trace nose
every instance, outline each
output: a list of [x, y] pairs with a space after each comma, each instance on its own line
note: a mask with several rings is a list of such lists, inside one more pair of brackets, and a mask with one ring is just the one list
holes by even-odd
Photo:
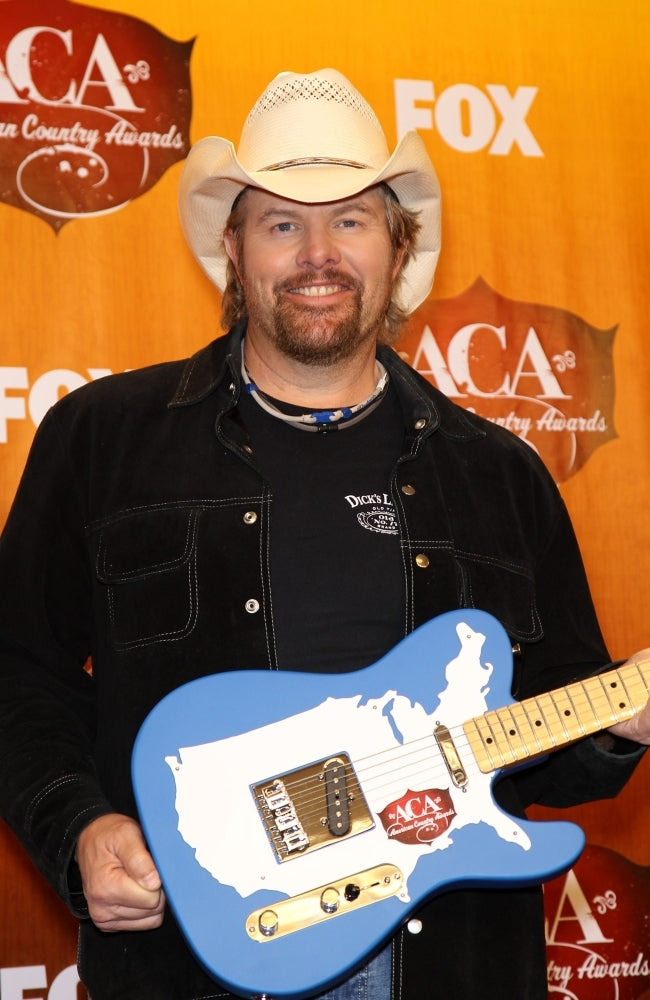
[[340, 263], [341, 255], [335, 235], [326, 221], [313, 221], [305, 227], [302, 240], [297, 255], [297, 263], [300, 267], [318, 270], [328, 266], [334, 266]]

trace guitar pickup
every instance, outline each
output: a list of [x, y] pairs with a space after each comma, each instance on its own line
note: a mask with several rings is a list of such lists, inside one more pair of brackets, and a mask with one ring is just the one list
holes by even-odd
[[294, 770], [256, 783], [251, 789], [259, 816], [277, 860], [283, 862], [373, 828], [374, 820], [366, 802], [349, 755], [341, 753]]

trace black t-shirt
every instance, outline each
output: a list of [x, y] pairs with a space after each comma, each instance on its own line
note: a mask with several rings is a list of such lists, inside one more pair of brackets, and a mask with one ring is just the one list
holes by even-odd
[[270, 556], [273, 610], [279, 665], [284, 669], [340, 673], [374, 663], [403, 637], [404, 583], [397, 523], [389, 492], [390, 475], [403, 446], [403, 420], [396, 395], [390, 384], [379, 404], [355, 424], [324, 432], [301, 429], [263, 410], [256, 401], [246, 396], [241, 401], [241, 412], [250, 434], [256, 463], [272, 488]]

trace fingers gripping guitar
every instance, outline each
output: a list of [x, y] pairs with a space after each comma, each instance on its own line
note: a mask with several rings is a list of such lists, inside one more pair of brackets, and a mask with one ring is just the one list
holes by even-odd
[[77, 858], [90, 915], [94, 923], [102, 930], [113, 932], [124, 930], [147, 930], [161, 925], [165, 899], [160, 878], [150, 855], [145, 846], [140, 827], [129, 817], [117, 814], [108, 814], [95, 820], [82, 831], [78, 841]]

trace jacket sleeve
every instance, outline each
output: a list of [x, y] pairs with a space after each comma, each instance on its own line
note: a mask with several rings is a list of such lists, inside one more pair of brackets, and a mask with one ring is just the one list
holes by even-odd
[[[610, 666], [610, 658], [599, 627], [574, 531], [564, 504], [558, 495], [556, 510], [546, 544], [543, 548], [537, 565], [536, 588], [538, 607], [543, 633], [542, 641], [525, 646], [517, 673], [519, 682], [514, 693], [517, 698], [523, 699], [596, 674]], [[556, 807], [566, 807], [588, 801], [614, 797], [622, 789], [643, 756], [645, 748], [625, 740], [605, 739], [596, 734], [552, 754], [544, 761], [522, 771], [516, 778], [519, 795], [526, 805], [535, 803]]]
[[56, 416], [50, 410], [37, 433], [23, 477], [0, 542], [0, 798], [0, 812], [49, 883], [75, 913], [85, 915], [85, 905], [72, 861], [78, 834], [93, 818], [113, 810], [100, 789], [92, 762], [95, 722], [94, 687], [89, 660], [91, 620], [84, 530], [83, 498], [56, 426]]

